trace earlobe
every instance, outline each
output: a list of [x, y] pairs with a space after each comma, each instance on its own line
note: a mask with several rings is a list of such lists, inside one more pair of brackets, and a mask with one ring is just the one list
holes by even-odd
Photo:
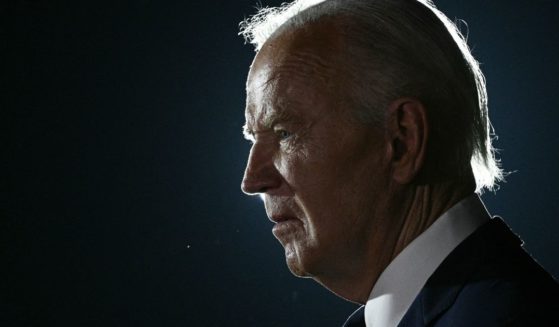
[[429, 129], [426, 109], [422, 102], [414, 98], [401, 98], [392, 102], [388, 109], [387, 134], [389, 142], [390, 152], [390, 157], [393, 179], [400, 184], [409, 184], [414, 180], [423, 168], [424, 165]]

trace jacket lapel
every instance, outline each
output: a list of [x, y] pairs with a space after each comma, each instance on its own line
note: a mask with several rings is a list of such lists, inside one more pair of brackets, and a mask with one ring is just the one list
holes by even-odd
[[471, 235], [452, 251], [450, 255], [445, 259], [429, 279], [404, 316], [399, 325], [403, 327], [416, 326], [426, 326], [439, 317], [452, 306], [461, 290], [468, 281], [470, 276], [485, 262], [502, 252], [500, 248], [512, 246], [517, 247], [522, 243], [519, 238], [514, 235], [503, 221], [497, 217], [482, 226]]
[[365, 306], [364, 305], [360, 307], [355, 311], [352, 314], [346, 321], [343, 326], [344, 327], [365, 327], [366, 325], [365, 326], [364, 310]]

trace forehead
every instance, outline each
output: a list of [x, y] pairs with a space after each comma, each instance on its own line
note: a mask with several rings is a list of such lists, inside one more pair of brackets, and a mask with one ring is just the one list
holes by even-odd
[[341, 53], [342, 41], [332, 23], [317, 23], [310, 27], [286, 32], [269, 40], [262, 48], [256, 56], [251, 67], [247, 82], [247, 125], [251, 125], [259, 116], [288, 111], [298, 110], [298, 108], [311, 106], [317, 102], [326, 100], [331, 101], [337, 91], [343, 78], [341, 72], [343, 65]]

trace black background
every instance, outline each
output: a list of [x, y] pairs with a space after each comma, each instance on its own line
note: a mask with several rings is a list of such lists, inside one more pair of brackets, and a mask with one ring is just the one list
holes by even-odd
[[[255, 1], [223, 1], [205, 2], [132, 0], [126, 1], [9, 1], [0, 5], [1, 101], [2, 150], [1, 243], [0, 325], [7, 326], [303, 326], [339, 326], [356, 306], [343, 301], [312, 281], [294, 278], [285, 267], [282, 248], [273, 237], [260, 200], [242, 195], [239, 187], [249, 146], [241, 137], [244, 105], [244, 79], [254, 52], [237, 34], [239, 21], [254, 12]], [[559, 140], [557, 127], [559, 119], [559, 39], [557, 17], [559, 6], [553, 0], [478, 1], [441, 0], [436, 3], [451, 19], [462, 18], [469, 23], [469, 42], [487, 77], [492, 121], [500, 138], [496, 142], [505, 170], [515, 171], [497, 193], [483, 195], [490, 211], [503, 217], [524, 240], [528, 251], [555, 276], [559, 276], [557, 221], [559, 210]], [[277, 5], [281, 1], [263, 1], [263, 5]]]

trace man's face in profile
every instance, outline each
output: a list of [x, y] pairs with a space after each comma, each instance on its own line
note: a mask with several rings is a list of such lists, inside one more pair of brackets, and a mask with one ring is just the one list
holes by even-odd
[[381, 253], [366, 253], [372, 242], [375, 249], [380, 249], [384, 239], [378, 235], [385, 235], [382, 210], [387, 195], [388, 171], [382, 133], [377, 129], [355, 122], [343, 96], [344, 86], [339, 83], [343, 65], [338, 49], [342, 41], [329, 24], [318, 24], [314, 28], [293, 32], [287, 32], [267, 42], [254, 60], [247, 83], [246, 133], [253, 143], [242, 185], [243, 191], [250, 194], [261, 194], [268, 217], [275, 222], [273, 233], [284, 247], [288, 266], [295, 275], [303, 276], [340, 275], [349, 267], [361, 264], [360, 257], [385, 255]]

